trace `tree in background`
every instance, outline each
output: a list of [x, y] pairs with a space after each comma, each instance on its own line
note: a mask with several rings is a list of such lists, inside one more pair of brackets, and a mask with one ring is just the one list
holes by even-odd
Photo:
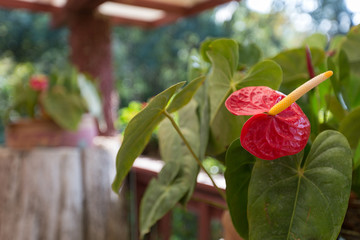
[[54, 64], [57, 64], [66, 60], [69, 52], [69, 48], [67, 42], [67, 38], [68, 32], [66, 28], [56, 29], [51, 28], [49, 23], [50, 21], [49, 15], [45, 14], [35, 14], [18, 10], [14, 11], [0, 10], [0, 52], [2, 56], [12, 57], [15, 62], [31, 62], [42, 65], [44, 69]]
[[[145, 101], [156, 93], [176, 82], [187, 80], [186, 72], [188, 59], [192, 48], [198, 48], [200, 43], [208, 37], [231, 37], [246, 45], [255, 42], [261, 49], [264, 56], [271, 56], [281, 49], [296, 45], [305, 37], [315, 31], [321, 31], [331, 35], [347, 32], [352, 24], [353, 13], [349, 12], [343, 1], [329, 0], [295, 1], [283, 0], [273, 0], [270, 12], [263, 14], [255, 12], [248, 8], [247, 2], [231, 3], [187, 19], [183, 19], [173, 24], [155, 29], [146, 30], [133, 27], [117, 26], [113, 29], [114, 66], [117, 85], [121, 100], [121, 106], [125, 106], [132, 100]], [[45, 70], [54, 65], [61, 66], [68, 61], [69, 50], [68, 43], [68, 32], [67, 28], [55, 29], [49, 27], [50, 17], [45, 14], [35, 14], [22, 11], [14, 11], [0, 10], [0, 51], [3, 56], [11, 56], [15, 62], [32, 62], [40, 66]], [[220, 15], [227, 11], [225, 17]]]

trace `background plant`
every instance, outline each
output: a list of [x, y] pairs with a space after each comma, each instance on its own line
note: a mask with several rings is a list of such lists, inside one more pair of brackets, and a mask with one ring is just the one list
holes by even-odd
[[[93, 81], [85, 75], [80, 73], [74, 68], [69, 66], [61, 70], [54, 70], [47, 75], [39, 74], [34, 66], [29, 63], [25, 64], [19, 64], [12, 68], [6, 80], [10, 82], [8, 89], [8, 95], [7, 108], [3, 110], [5, 122], [16, 121], [21, 118], [51, 118], [61, 127], [68, 130], [76, 130], [83, 114], [90, 113], [101, 119], [101, 104], [99, 94]], [[44, 88], [36, 89], [33, 84], [32, 80], [45, 82]]]

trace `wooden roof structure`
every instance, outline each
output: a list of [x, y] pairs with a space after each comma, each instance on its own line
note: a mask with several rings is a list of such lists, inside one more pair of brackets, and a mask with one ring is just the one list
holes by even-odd
[[239, 0], [0, 0], [0, 8], [15, 9], [23, 9], [38, 12], [45, 12], [52, 15], [52, 25], [56, 27], [66, 25], [69, 30], [69, 44], [71, 48], [70, 57], [71, 62], [82, 72], [88, 73], [99, 81], [99, 87], [103, 97], [103, 109], [106, 129], [99, 129], [101, 135], [112, 135], [116, 134], [116, 130], [114, 126], [114, 120], [116, 117], [115, 107], [118, 97], [114, 87], [114, 80], [112, 62], [111, 33], [112, 26], [121, 24], [131, 26], [139, 26], [145, 28], [153, 28], [176, 21], [178, 19], [189, 16], [231, 1], [241, 1]]
[[234, 0], [0, 0], [0, 7], [14, 9], [25, 9], [40, 12], [47, 12], [53, 14], [53, 24], [56, 26], [64, 23], [66, 16], [69, 11], [80, 11], [97, 9], [102, 15], [108, 16], [113, 24], [120, 24], [134, 26], [138, 26], [146, 28], [152, 28], [171, 23], [177, 20], [177, 19], [193, 15], [205, 10], [210, 9], [222, 4], [233, 1]]

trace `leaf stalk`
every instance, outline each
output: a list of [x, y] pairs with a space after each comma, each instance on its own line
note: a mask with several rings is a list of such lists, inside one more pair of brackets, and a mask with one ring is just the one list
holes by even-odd
[[173, 117], [165, 110], [163, 113], [170, 121], [173, 126], [188, 149], [200, 167], [207, 175], [211, 181], [213, 185], [217, 190], [221, 197], [225, 200], [226, 200], [226, 197], [224, 191], [218, 187], [211, 175], [205, 168], [204, 166], [198, 157], [193, 150], [178, 126], [175, 121]]

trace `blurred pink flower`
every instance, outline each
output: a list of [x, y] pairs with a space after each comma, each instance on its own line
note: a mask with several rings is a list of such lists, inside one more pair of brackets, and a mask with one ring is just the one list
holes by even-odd
[[33, 75], [30, 79], [29, 83], [31, 88], [34, 90], [39, 91], [43, 91], [47, 89], [48, 87], [48, 78], [44, 75]]

